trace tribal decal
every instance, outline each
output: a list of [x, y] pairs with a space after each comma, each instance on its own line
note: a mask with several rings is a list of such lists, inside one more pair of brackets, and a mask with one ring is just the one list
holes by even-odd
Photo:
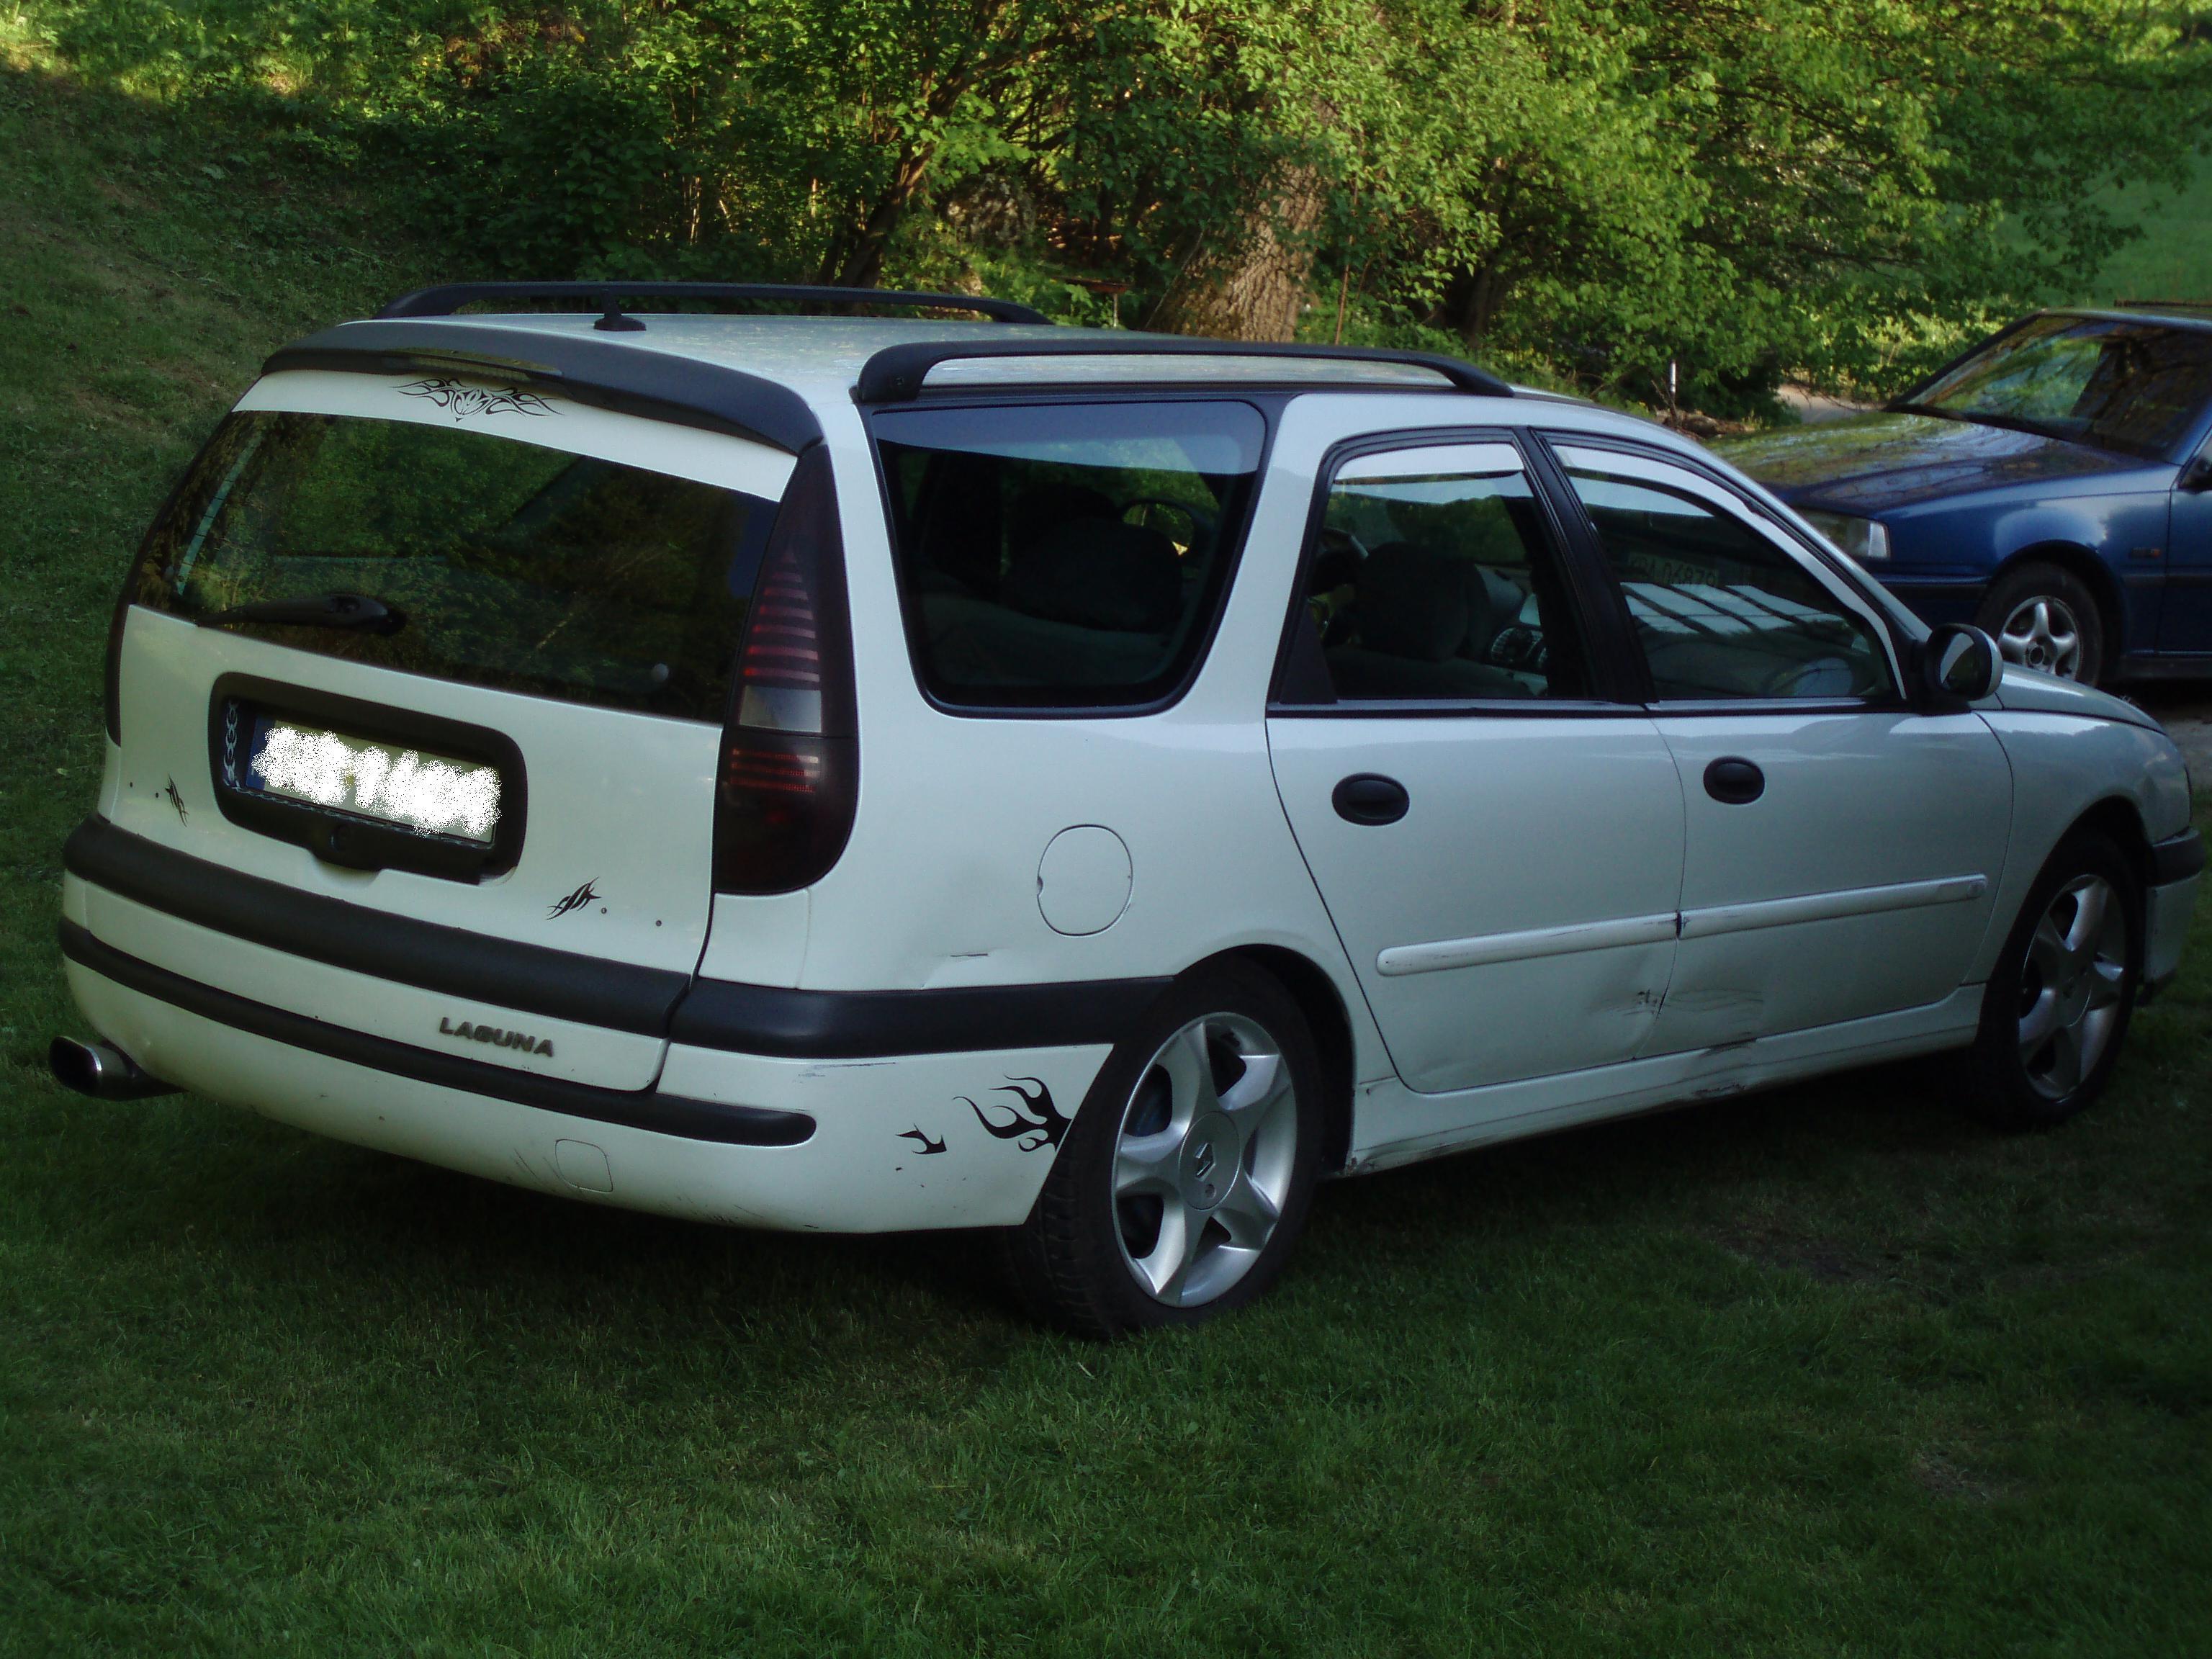
[[177, 812], [181, 825], [187, 822], [187, 811], [173, 776], [169, 776], [163, 794]]
[[896, 1138], [912, 1139], [920, 1146], [920, 1155], [925, 1156], [945, 1153], [948, 1149], [944, 1139], [933, 1139], [917, 1126], [908, 1131], [899, 1133]]
[[599, 901], [600, 897], [595, 888], [595, 878], [586, 881], [549, 908], [548, 919], [559, 919]]
[[458, 422], [468, 416], [514, 413], [533, 416], [552, 416], [557, 412], [546, 398], [514, 386], [476, 386], [446, 377], [422, 380], [398, 388], [401, 395], [426, 398], [445, 410]]
[[[1012, 1122], [996, 1122], [982, 1106], [965, 1097], [956, 1097], [969, 1104], [987, 1132], [997, 1139], [1017, 1140], [1020, 1151], [1032, 1152], [1060, 1144], [1072, 1121], [1057, 1109], [1048, 1086], [1040, 1079], [1010, 1078], [1009, 1084], [992, 1091], [1015, 1094], [1022, 1103], [1021, 1108], [994, 1102], [991, 1110], [1012, 1114]], [[1034, 1085], [1034, 1092], [1018, 1085], [1025, 1083]]]

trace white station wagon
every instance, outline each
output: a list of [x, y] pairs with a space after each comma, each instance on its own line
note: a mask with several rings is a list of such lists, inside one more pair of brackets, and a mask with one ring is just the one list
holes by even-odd
[[[1013, 1278], [1037, 1313], [1092, 1334], [1192, 1320], [1256, 1296], [1281, 1268], [1318, 1180], [1881, 1060], [1963, 1050], [1962, 1090], [2000, 1122], [2053, 1123], [2089, 1103], [2112, 1074], [2135, 1000], [2174, 973], [2203, 860], [2183, 759], [2154, 720], [2119, 700], [2001, 664], [1985, 635], [1923, 626], [1771, 495], [1664, 429], [1413, 352], [1237, 345], [1054, 327], [1016, 307], [949, 295], [858, 298], [982, 314], [984, 322], [706, 314], [678, 305], [853, 295], [714, 286], [532, 284], [428, 289], [277, 352], [159, 514], [114, 615], [100, 805], [67, 843], [62, 947], [94, 1042], [57, 1042], [57, 1075], [108, 1098], [184, 1087], [329, 1135], [550, 1193], [718, 1223], [822, 1231], [1002, 1228]], [[464, 305], [565, 299], [586, 310], [460, 315]]]

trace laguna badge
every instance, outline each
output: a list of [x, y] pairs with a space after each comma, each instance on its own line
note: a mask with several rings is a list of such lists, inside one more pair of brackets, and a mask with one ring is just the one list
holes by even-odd
[[502, 1048], [518, 1048], [537, 1056], [554, 1057], [554, 1046], [550, 1039], [484, 1024], [472, 1024], [465, 1020], [456, 1025], [448, 1017], [441, 1018], [439, 1029], [441, 1035], [465, 1039]]

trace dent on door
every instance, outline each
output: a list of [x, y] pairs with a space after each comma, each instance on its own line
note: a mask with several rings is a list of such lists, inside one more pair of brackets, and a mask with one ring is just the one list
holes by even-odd
[[1632, 1058], [1651, 1030], [1668, 983], [1683, 854], [1681, 794], [1673, 759], [1648, 718], [1270, 719], [1269, 738], [1279, 787], [1295, 833], [1402, 1079], [1417, 1091], [1446, 1091], [1585, 1068]]

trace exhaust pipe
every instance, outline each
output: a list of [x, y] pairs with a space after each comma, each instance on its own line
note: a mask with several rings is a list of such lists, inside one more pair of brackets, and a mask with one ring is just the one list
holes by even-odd
[[112, 1101], [130, 1100], [178, 1092], [176, 1087], [149, 1074], [122, 1053], [105, 1044], [57, 1036], [49, 1046], [49, 1065], [55, 1079], [73, 1091], [96, 1098]]

